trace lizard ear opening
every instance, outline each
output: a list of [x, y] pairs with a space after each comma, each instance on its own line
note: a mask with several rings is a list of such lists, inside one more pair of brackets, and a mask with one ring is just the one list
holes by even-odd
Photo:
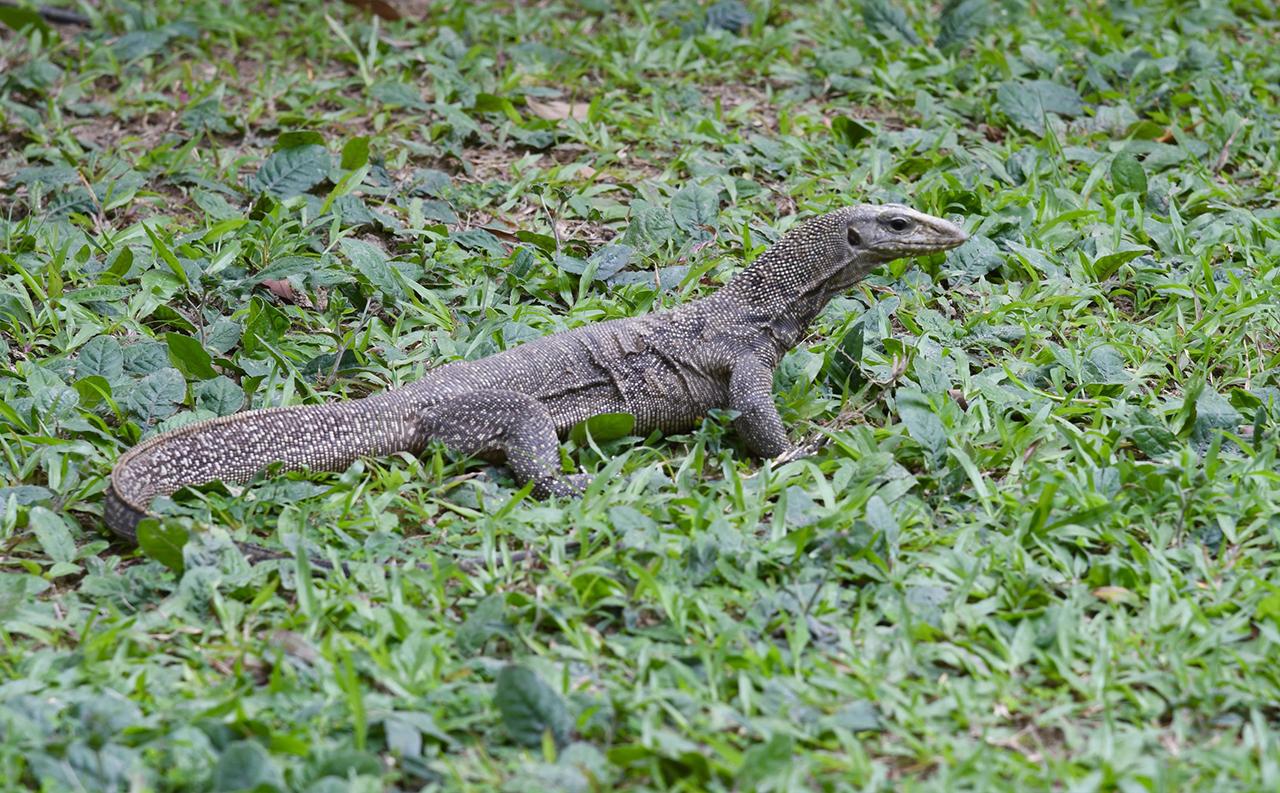
[[861, 237], [851, 224], [847, 229], [847, 239], [849, 246], [855, 248], [860, 246], [862, 242]]

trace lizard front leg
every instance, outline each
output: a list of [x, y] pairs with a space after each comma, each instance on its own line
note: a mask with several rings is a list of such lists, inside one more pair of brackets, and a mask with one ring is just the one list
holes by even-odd
[[729, 407], [740, 414], [734, 421], [735, 430], [755, 455], [767, 458], [777, 457], [790, 447], [786, 430], [777, 409], [772, 392], [773, 371], [749, 351], [744, 351], [738, 357], [730, 362], [729, 393]]
[[429, 408], [420, 418], [422, 441], [437, 440], [459, 453], [471, 455], [502, 454], [518, 483], [532, 482], [534, 498], [559, 497], [579, 496], [591, 479], [585, 475], [562, 476], [560, 469], [559, 443], [554, 422], [546, 407], [533, 397], [520, 392], [505, 390], [492, 390], [461, 394]]

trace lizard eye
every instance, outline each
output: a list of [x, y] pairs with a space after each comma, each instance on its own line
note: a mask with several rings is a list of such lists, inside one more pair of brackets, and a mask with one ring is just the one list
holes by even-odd
[[908, 219], [898, 216], [890, 219], [888, 222], [889, 227], [896, 232], [903, 232], [907, 230], [911, 227], [911, 223]]
[[857, 231], [850, 225], [847, 230], [847, 240], [850, 247], [857, 247], [861, 245], [861, 237]]

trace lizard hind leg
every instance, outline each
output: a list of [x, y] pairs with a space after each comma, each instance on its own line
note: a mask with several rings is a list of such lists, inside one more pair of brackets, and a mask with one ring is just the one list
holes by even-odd
[[580, 495], [589, 480], [582, 475], [563, 476], [560, 469], [559, 443], [555, 423], [546, 407], [533, 397], [520, 392], [507, 390], [489, 390], [459, 394], [429, 408], [418, 419], [423, 441], [437, 440], [458, 453], [481, 457], [502, 456], [519, 484], [533, 482], [533, 495], [539, 499], [551, 496], [570, 497]]

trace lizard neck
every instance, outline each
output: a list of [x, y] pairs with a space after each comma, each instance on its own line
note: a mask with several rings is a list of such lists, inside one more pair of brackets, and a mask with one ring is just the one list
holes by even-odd
[[785, 238], [766, 251], [749, 267], [724, 286], [715, 297], [732, 305], [729, 315], [741, 317], [743, 322], [766, 335], [778, 356], [793, 348], [802, 339], [811, 323], [824, 309], [832, 297], [845, 291], [876, 264], [856, 260], [850, 261], [831, 272], [821, 272], [814, 263], [840, 261], [842, 254], [836, 247], [840, 240], [826, 245], [828, 249], [816, 250], [813, 241], [799, 241]]

